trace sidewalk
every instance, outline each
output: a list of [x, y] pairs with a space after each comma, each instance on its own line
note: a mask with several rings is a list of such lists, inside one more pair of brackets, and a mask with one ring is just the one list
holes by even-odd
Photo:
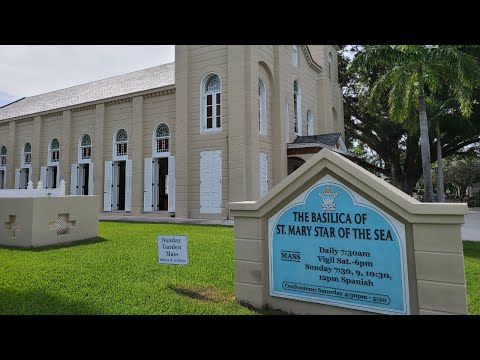
[[[160, 223], [183, 224], [214, 225], [234, 226], [234, 220], [222, 220], [200, 219], [189, 219], [165, 217], [145, 216], [140, 215], [138, 216], [127, 214], [101, 213], [99, 216], [99, 220], [115, 221], [130, 221], [139, 222]], [[462, 240], [480, 241], [480, 208], [469, 208], [469, 214], [465, 216], [465, 224], [461, 227]]]
[[480, 241], [480, 208], [476, 207], [477, 208], [469, 208], [469, 214], [465, 216], [465, 224], [461, 227], [462, 236], [462, 240]]
[[210, 225], [218, 225], [233, 226], [234, 224], [233, 220], [223, 220], [201, 219], [192, 219], [174, 218], [166, 217], [144, 216], [140, 215], [138, 216], [127, 214], [103, 213], [99, 213], [99, 220], [116, 221], [148, 222], [151, 223], [162, 223], [185, 224]]

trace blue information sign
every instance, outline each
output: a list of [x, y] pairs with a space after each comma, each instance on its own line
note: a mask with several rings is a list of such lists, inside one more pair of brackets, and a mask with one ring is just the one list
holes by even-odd
[[270, 293], [275, 296], [387, 314], [409, 314], [408, 287], [405, 238], [405, 226], [399, 221], [331, 176], [327, 175], [280, 211], [269, 219]]

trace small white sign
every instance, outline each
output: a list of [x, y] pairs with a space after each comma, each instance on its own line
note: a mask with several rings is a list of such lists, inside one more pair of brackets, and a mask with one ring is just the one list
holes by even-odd
[[188, 265], [187, 236], [183, 235], [157, 235], [158, 253], [159, 259], [159, 263], [165, 264]]

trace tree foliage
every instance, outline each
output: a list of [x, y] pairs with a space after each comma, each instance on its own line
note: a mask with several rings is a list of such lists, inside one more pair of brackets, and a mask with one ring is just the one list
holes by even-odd
[[475, 155], [471, 156], [454, 156], [447, 160], [445, 163], [444, 171], [445, 183], [451, 189], [455, 189], [455, 195], [460, 198], [461, 201], [464, 201], [467, 188], [475, 182], [480, 181], [480, 158]]
[[[347, 146], [352, 149], [360, 143], [366, 151], [360, 155], [359, 163], [370, 170], [388, 176], [392, 184], [409, 194], [413, 192], [415, 186], [422, 175], [422, 162], [420, 150], [420, 133], [418, 123], [418, 110], [414, 105], [396, 104], [389, 93], [377, 88], [374, 96], [370, 90], [392, 65], [387, 62], [373, 64], [366, 67], [349, 68], [354, 53], [364, 51], [368, 46], [358, 45], [354, 46], [342, 46], [339, 67], [339, 76], [344, 92], [345, 129]], [[437, 124], [440, 124], [441, 132], [440, 136], [443, 157], [448, 157], [464, 151], [466, 147], [480, 141], [480, 104], [476, 101], [468, 103], [464, 101], [469, 96], [475, 99], [480, 98], [479, 87], [472, 88], [462, 87], [461, 78], [457, 84], [450, 86], [428, 79], [426, 106], [430, 115], [429, 122], [430, 162], [435, 163], [437, 159], [436, 147], [437, 135], [435, 130]], [[479, 48], [465, 46], [460, 49], [469, 55], [465, 66], [470, 67], [471, 57], [480, 58]], [[372, 153], [378, 156], [381, 162], [376, 159], [372, 163]], [[461, 47], [453, 47], [449, 50], [453, 53]], [[397, 91], [410, 92], [397, 86]], [[455, 99], [456, 92], [460, 95], [461, 101]], [[436, 90], [435, 94], [429, 91], [430, 87]], [[375, 99], [375, 103], [372, 107], [372, 95]], [[407, 81], [405, 86], [412, 84]]]

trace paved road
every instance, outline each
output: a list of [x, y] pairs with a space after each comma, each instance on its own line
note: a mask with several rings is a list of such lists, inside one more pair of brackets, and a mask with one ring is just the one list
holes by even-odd
[[480, 241], [480, 208], [474, 208], [469, 210], [469, 214], [465, 218], [465, 223], [462, 227], [462, 240], [467, 240]]

